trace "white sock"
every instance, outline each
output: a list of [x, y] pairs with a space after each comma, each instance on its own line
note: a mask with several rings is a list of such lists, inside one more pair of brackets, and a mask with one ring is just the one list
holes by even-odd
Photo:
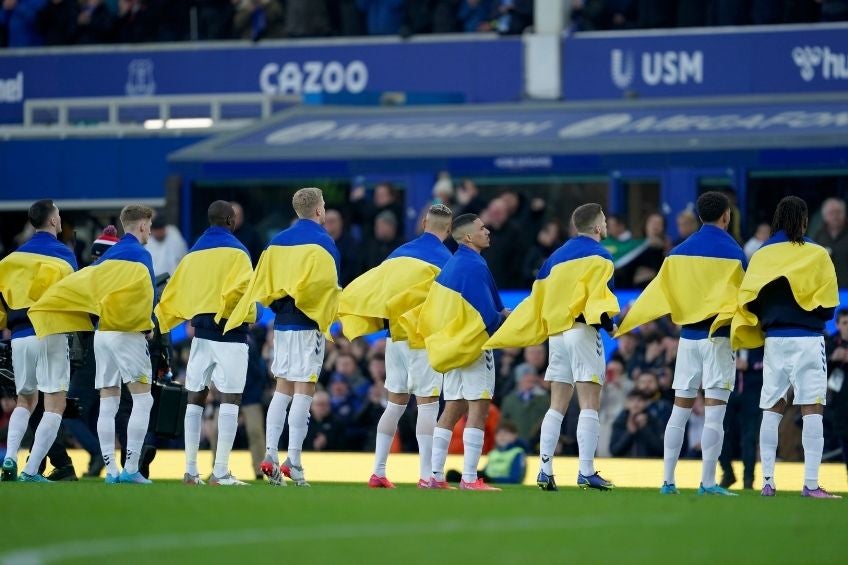
[[578, 445], [579, 471], [585, 478], [595, 474], [594, 463], [594, 458], [597, 446], [600, 428], [599, 416], [597, 411], [592, 409], [582, 409], [580, 412], [576, 432], [576, 436]]
[[477, 479], [477, 467], [482, 453], [484, 438], [484, 431], [480, 429], [467, 427], [463, 431], [464, 459], [462, 480], [468, 483], [474, 483]]
[[813, 490], [819, 488], [819, 469], [821, 462], [824, 442], [823, 433], [823, 416], [819, 414], [809, 414], [803, 416], [802, 443], [804, 451], [804, 483], [807, 488]]
[[138, 472], [140, 454], [148, 428], [150, 411], [153, 404], [153, 399], [150, 392], [132, 394], [133, 403], [130, 417], [128, 421], [127, 428], [126, 462], [124, 468], [128, 474], [132, 474]]
[[7, 445], [6, 458], [11, 459], [17, 463], [17, 456], [21, 443], [26, 432], [31, 414], [26, 408], [18, 406], [13, 411], [8, 426]]
[[436, 480], [441, 481], [445, 481], [444, 468], [452, 435], [452, 430], [443, 428], [436, 426], [433, 433], [432, 458], [432, 473]]
[[760, 451], [764, 484], [768, 484], [774, 488], [774, 476], [776, 455], [778, 444], [778, 429], [783, 416], [778, 413], [770, 411], [763, 411], [760, 433]]
[[30, 475], [36, 475], [42, 461], [55, 440], [63, 417], [59, 414], [45, 411], [35, 433], [32, 447], [29, 458], [23, 471]]
[[705, 406], [705, 420], [701, 438], [702, 456], [702, 477], [701, 482], [704, 487], [711, 487], [716, 485], [715, 476], [717, 462], [721, 451], [724, 437], [723, 422], [726, 410], [726, 404]]
[[224, 403], [219, 406], [218, 421], [218, 436], [216, 453], [213, 472], [216, 477], [221, 478], [227, 475], [229, 471], [228, 465], [230, 455], [237, 430], [238, 422], [239, 406], [235, 404]]
[[185, 472], [192, 476], [197, 476], [199, 473], [197, 466], [197, 462], [202, 421], [203, 407], [195, 404], [187, 404], [184, 422], [184, 439], [186, 459], [186, 468]]
[[293, 466], [297, 467], [301, 467], [301, 455], [303, 442], [307, 433], [310, 415], [310, 408], [312, 400], [311, 396], [303, 394], [294, 394], [288, 418], [289, 430], [289, 443], [287, 456]]
[[374, 474], [379, 477], [386, 477], [386, 464], [388, 456], [400, 418], [406, 409], [405, 405], [388, 402], [377, 426]]
[[291, 396], [275, 391], [269, 406], [266, 418], [266, 455], [270, 457], [275, 463], [279, 464], [278, 446], [281, 435], [283, 431], [286, 419], [286, 412], [292, 400]]
[[691, 413], [691, 408], [686, 408], [674, 405], [670, 418], [665, 429], [664, 444], [664, 482], [670, 485], [675, 484], [675, 470], [683, 444], [685, 435], [685, 427]]
[[561, 433], [562, 422], [564, 418], [564, 414], [550, 408], [545, 415], [541, 426], [540, 437], [540, 467], [541, 471], [548, 475], [553, 475], [552, 465], [553, 459]]
[[416, 424], [416, 435], [419, 451], [420, 480], [429, 481], [432, 471], [433, 435], [437, 420], [439, 405], [437, 401], [429, 404], [418, 405], [418, 412]]
[[97, 424], [97, 431], [102, 455], [108, 475], [117, 477], [119, 471], [115, 459], [115, 419], [118, 409], [120, 401], [120, 396], [113, 396], [109, 397], [101, 397], [99, 414]]

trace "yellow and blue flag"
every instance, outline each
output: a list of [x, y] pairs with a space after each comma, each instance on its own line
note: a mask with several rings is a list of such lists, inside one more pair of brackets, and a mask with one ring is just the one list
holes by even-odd
[[414, 334], [416, 329], [410, 326], [418, 315], [417, 331], [423, 339], [430, 364], [436, 371], [443, 372], [469, 365], [481, 357], [481, 348], [503, 321], [503, 305], [492, 275], [484, 259], [477, 253], [465, 245], [460, 245], [457, 251], [446, 264], [432, 285], [425, 301], [420, 308], [401, 317], [401, 323], [409, 334]]
[[0, 328], [9, 327], [14, 338], [34, 335], [34, 331], [26, 311], [41, 298], [48, 288], [77, 270], [78, 266], [74, 254], [54, 236], [47, 232], [38, 231], [23, 245], [0, 261]]
[[[252, 265], [248, 251], [227, 228], [212, 226], [206, 230], [180, 262], [165, 288], [154, 311], [162, 332], [166, 333], [181, 323], [202, 314], [211, 314], [227, 319], [246, 291], [253, 272]], [[255, 303], [246, 320], [253, 323], [256, 318]]]
[[[425, 233], [412, 241], [401, 246], [391, 253], [384, 262], [353, 280], [341, 293], [339, 304], [339, 315], [345, 336], [352, 340], [358, 337], [382, 330], [387, 322], [393, 341], [410, 340], [410, 347], [423, 348], [425, 344], [414, 337], [410, 337], [398, 321], [401, 316], [423, 304], [434, 280], [451, 257], [451, 253], [439, 238], [430, 233]], [[412, 322], [417, 326], [417, 319]]]
[[320, 330], [329, 338], [329, 329], [337, 315], [339, 292], [339, 254], [334, 242], [324, 228], [312, 220], [300, 219], [291, 227], [277, 234], [263, 253], [244, 294], [226, 322], [225, 332], [238, 327], [250, 319], [251, 311], [257, 301], [266, 307], [278, 299], [292, 297], [296, 307], [317, 324]]
[[744, 253], [738, 243], [725, 231], [713, 225], [705, 224], [701, 229], [672, 250], [664, 261], [658, 274], [639, 296], [619, 326], [617, 335], [622, 335], [641, 325], [669, 314], [673, 322], [679, 325], [689, 325], [713, 319], [709, 333], [713, 334], [716, 330], [730, 324], [737, 306], [737, 291], [742, 281], [747, 263]]
[[127, 234], [95, 263], [63, 279], [49, 288], [37, 303], [30, 308], [30, 316], [37, 335], [41, 337], [52, 334], [94, 330], [93, 316], [99, 318], [97, 329], [108, 331], [141, 332], [153, 329], [152, 315], [154, 295], [154, 277], [151, 255], [132, 234]]
[[544, 342], [548, 337], [570, 329], [581, 314], [587, 324], [600, 324], [604, 313], [611, 318], [619, 312], [618, 301], [611, 288], [614, 271], [612, 256], [601, 244], [586, 236], [579, 236], [570, 240], [554, 252], [545, 262], [540, 269], [529, 296], [519, 304], [496, 333], [485, 343], [484, 348], [493, 349], [512, 347], [526, 347]]
[[766, 285], [782, 277], [787, 280], [797, 304], [804, 310], [811, 311], [817, 308], [833, 308], [839, 305], [839, 295], [834, 265], [826, 249], [806, 237], [803, 245], [791, 242], [783, 230], [774, 234], [752, 257], [738, 293], [738, 308], [731, 325], [731, 344], [735, 349], [742, 348], [748, 349], [762, 346], [765, 338], [758, 318], [749, 308]]

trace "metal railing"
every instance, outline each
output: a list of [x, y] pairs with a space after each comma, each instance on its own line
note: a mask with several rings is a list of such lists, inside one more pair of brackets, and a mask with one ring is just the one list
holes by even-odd
[[[242, 122], [246, 119], [262, 119], [270, 116], [283, 105], [293, 105], [301, 102], [301, 97], [296, 95], [270, 95], [252, 94], [165, 95], [163, 96], [30, 99], [24, 102], [23, 127], [54, 126], [61, 129], [68, 129], [79, 125], [90, 126], [104, 126], [109, 129], [138, 126], [143, 126], [143, 122], [152, 119], [165, 123], [174, 117], [176, 108], [191, 108], [191, 115], [180, 115], [180, 118], [209, 118], [215, 124], [222, 124], [228, 121]], [[255, 107], [255, 114], [230, 121], [226, 116], [228, 107], [246, 108]], [[72, 112], [80, 110], [105, 112], [105, 120], [89, 114], [83, 121], [77, 122], [70, 119]], [[143, 118], [125, 119], [122, 115], [124, 110], [137, 110], [146, 108], [155, 110]], [[205, 107], [209, 112], [197, 111]]]

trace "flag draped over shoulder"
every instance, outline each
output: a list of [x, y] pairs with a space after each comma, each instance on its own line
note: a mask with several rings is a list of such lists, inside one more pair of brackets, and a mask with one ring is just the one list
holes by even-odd
[[485, 343], [484, 348], [526, 347], [544, 342], [548, 337], [570, 329], [576, 318], [582, 314], [588, 324], [599, 324], [604, 313], [611, 317], [619, 312], [618, 300], [609, 287], [615, 268], [610, 255], [597, 241], [585, 236], [580, 236], [569, 241], [561, 247], [542, 265], [530, 294], [512, 313], [497, 332]]
[[48, 288], [74, 272], [77, 266], [73, 253], [53, 236], [43, 232], [37, 232], [29, 241], [0, 261], [0, 294], [3, 300], [0, 304], [0, 329], [8, 324], [6, 307], [10, 310], [23, 310], [29, 308], [41, 298]]
[[757, 299], [760, 292], [766, 285], [782, 277], [787, 279], [796, 302], [804, 310], [811, 311], [818, 307], [831, 308], [839, 305], [839, 295], [834, 265], [826, 249], [806, 238], [803, 245], [792, 243], [783, 231], [779, 231], [754, 253], [738, 293], [738, 308], [731, 325], [731, 343], [734, 348], [752, 348], [762, 346], [764, 342], [764, 335], [757, 317], [747, 307]]
[[244, 294], [227, 321], [224, 332], [229, 331], [248, 321], [256, 301], [267, 307], [276, 300], [291, 296], [297, 308], [318, 324], [319, 329], [328, 337], [330, 327], [337, 315], [339, 293], [338, 276], [339, 254], [332, 239], [323, 227], [313, 221], [300, 219], [290, 228], [277, 234], [263, 253]]
[[[248, 251], [225, 227], [209, 227], [180, 262], [164, 290], [154, 311], [162, 332], [166, 333], [181, 323], [201, 314], [213, 314], [228, 318], [248, 287], [253, 270]], [[255, 303], [246, 320], [253, 323], [256, 318]]]
[[[436, 371], [443, 372], [469, 365], [480, 357], [482, 346], [501, 324], [503, 306], [491, 273], [483, 258], [465, 245], [460, 245], [458, 250], [445, 266], [433, 284], [424, 303], [419, 309], [402, 316], [401, 321], [409, 335], [417, 333], [423, 338], [430, 364]], [[411, 326], [417, 314], [417, 329]]]
[[[399, 322], [400, 317], [423, 304], [433, 282], [452, 255], [436, 236], [426, 233], [414, 240], [397, 248], [383, 263], [353, 280], [341, 293], [339, 305], [339, 315], [345, 336], [351, 340], [383, 329], [387, 319], [393, 341], [409, 340], [410, 337]], [[413, 335], [410, 345], [422, 348], [423, 344]]]
[[49, 288], [37, 303], [30, 308], [29, 315], [38, 336], [77, 331], [92, 331], [94, 327], [91, 316], [99, 317], [98, 329], [108, 331], [138, 332], [151, 330], [154, 292], [154, 280], [151, 256], [133, 235], [125, 235], [121, 240], [107, 251], [98, 262], [63, 279]]
[[729, 325], [737, 306], [737, 290], [742, 281], [747, 263], [744, 253], [736, 241], [722, 229], [711, 225], [704, 225], [701, 229], [671, 251], [657, 275], [640, 295], [619, 326], [618, 335], [624, 334], [641, 325], [669, 314], [673, 322], [679, 325], [688, 325], [715, 318], [710, 333], [721, 327]]

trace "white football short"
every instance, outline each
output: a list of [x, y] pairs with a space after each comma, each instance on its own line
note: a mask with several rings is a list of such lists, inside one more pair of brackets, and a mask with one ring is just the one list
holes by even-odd
[[680, 337], [672, 386], [676, 396], [683, 398], [696, 398], [699, 388], [704, 389], [706, 397], [726, 401], [734, 388], [736, 375], [735, 352], [731, 349], [729, 337], [714, 337], [695, 340]]
[[584, 323], [575, 323], [573, 327], [563, 332], [550, 336], [549, 341], [549, 363], [543, 380], [547, 381], [567, 383], [572, 385], [576, 382], [591, 382], [601, 385], [605, 383], [605, 359], [603, 343], [599, 331], [592, 326]]
[[68, 339], [66, 334], [54, 334], [41, 339], [35, 336], [30, 336], [13, 339], [11, 343], [13, 368], [17, 394], [29, 395], [39, 391], [46, 393], [55, 393], [69, 390], [70, 370]]
[[186, 372], [185, 390], [196, 392], [201, 392], [213, 384], [219, 392], [229, 394], [242, 394], [245, 386], [248, 363], [248, 345], [244, 343], [221, 342], [198, 338], [194, 338], [192, 342]]
[[412, 394], [418, 397], [438, 397], [442, 389], [443, 381], [443, 375], [435, 370], [429, 365], [426, 350], [422, 349], [410, 349], [408, 341], [394, 341], [389, 337], [386, 342], [385, 360], [386, 364], [386, 389], [392, 393], [401, 394]]
[[94, 351], [96, 367], [95, 382], [95, 388], [120, 387], [121, 383], [131, 383], [152, 384], [152, 368], [147, 340], [144, 334], [136, 332], [103, 331], [97, 330], [94, 337]]
[[793, 405], [826, 405], [827, 377], [825, 342], [823, 336], [811, 336], [807, 337], [766, 337], [765, 342], [763, 369], [763, 384], [759, 408], [770, 409], [782, 399], [786, 399], [789, 387], [793, 387], [794, 395]]
[[320, 374], [323, 365], [325, 348], [325, 338], [319, 330], [299, 330], [285, 331], [275, 330], [274, 335], [274, 356], [272, 364], [272, 371], [275, 377], [282, 378], [292, 382], [307, 382], [316, 383]]
[[494, 394], [495, 382], [494, 356], [491, 350], [485, 350], [476, 361], [464, 367], [445, 372], [443, 392], [445, 400], [491, 400]]

